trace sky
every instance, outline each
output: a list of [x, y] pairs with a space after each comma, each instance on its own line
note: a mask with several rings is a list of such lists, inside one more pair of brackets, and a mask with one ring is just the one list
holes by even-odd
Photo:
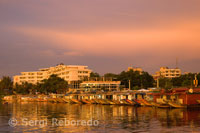
[[130, 66], [137, 67], [142, 67], [144, 71], [147, 71], [152, 74], [159, 70], [160, 66], [167, 66], [171, 68], [176, 67], [176, 57], [178, 60], [178, 66], [184, 72], [200, 72], [200, 0], [36, 0], [0, 0], [0, 77], [5, 75], [12, 76], [18, 74], [23, 71], [35, 71], [39, 69], [57, 65], [62, 62], [66, 65], [86, 65], [95, 72], [102, 74], [110, 72], [115, 73], [119, 73]]

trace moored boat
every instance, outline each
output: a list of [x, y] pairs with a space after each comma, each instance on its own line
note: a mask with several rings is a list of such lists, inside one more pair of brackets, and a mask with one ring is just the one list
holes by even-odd
[[81, 104], [81, 102], [76, 99], [70, 99], [72, 103]]
[[169, 101], [168, 103], [171, 107], [178, 108], [186, 108], [186, 106], [180, 104], [174, 103], [176, 102]]
[[153, 102], [150, 103], [155, 107], [162, 108], [168, 108], [171, 107], [167, 104], [161, 104]]
[[146, 106], [151, 106], [153, 105], [149, 102], [143, 99], [139, 100]]
[[91, 102], [87, 101], [89, 100], [83, 99], [80, 101], [84, 104], [91, 104]]

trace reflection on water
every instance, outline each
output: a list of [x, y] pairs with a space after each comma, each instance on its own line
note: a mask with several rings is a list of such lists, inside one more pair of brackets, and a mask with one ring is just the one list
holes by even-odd
[[[200, 109], [163, 109], [148, 107], [117, 106], [113, 105], [74, 105], [69, 104], [43, 103], [10, 103], [6, 105], [0, 104], [0, 131], [6, 132], [10, 131], [21, 132], [36, 132], [40, 131], [65, 132], [124, 132], [173, 132], [177, 131], [181, 132], [196, 132], [200, 131]], [[62, 119], [65, 118], [68, 120], [99, 120], [99, 126], [77, 126], [73, 125], [67, 126], [52, 126], [51, 123], [52, 118]], [[11, 127], [7, 124], [10, 118], [15, 118], [16, 120], [20, 120], [23, 118], [30, 120], [47, 120], [48, 124], [43, 127], [38, 126], [40, 125], [31, 126], [27, 126], [19, 124], [15, 127]]]

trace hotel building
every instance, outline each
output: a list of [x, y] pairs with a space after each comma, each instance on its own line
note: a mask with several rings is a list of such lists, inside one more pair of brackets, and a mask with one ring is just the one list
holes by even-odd
[[26, 82], [34, 84], [41, 82], [41, 81], [50, 77], [50, 75], [54, 74], [58, 75], [58, 77], [62, 78], [67, 81], [68, 81], [68, 84], [71, 84], [72, 82], [76, 82], [90, 77], [91, 70], [87, 68], [89, 67], [87, 66], [71, 65], [67, 65], [61, 64], [54, 67], [39, 69], [39, 71], [25, 72], [21, 72], [21, 75], [17, 75], [13, 77], [14, 81], [14, 84], [18, 83], [19, 84], [23, 84], [21, 83]]
[[133, 68], [135, 67], [128, 67], [127, 71], [134, 70], [132, 71], [137, 71], [141, 74], [143, 71], [143, 69], [138, 67]]
[[153, 75], [154, 79], [157, 79], [161, 77], [170, 78], [174, 78], [182, 76], [181, 75], [181, 70], [178, 68], [171, 69], [167, 67], [162, 67], [159, 69], [161, 70], [155, 73], [157, 74]]

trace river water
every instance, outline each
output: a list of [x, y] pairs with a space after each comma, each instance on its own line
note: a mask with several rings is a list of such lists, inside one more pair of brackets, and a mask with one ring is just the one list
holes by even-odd
[[154, 133], [159, 132], [163, 133], [176, 132], [200, 132], [200, 109], [164, 109], [149, 107], [118, 106], [116, 105], [82, 105], [74, 104], [52, 103], [27, 103], [16, 103], [0, 104], [0, 131], [3, 132], [117, 132], [121, 133], [122, 132], [126, 133], [131, 132], [152, 132]]

